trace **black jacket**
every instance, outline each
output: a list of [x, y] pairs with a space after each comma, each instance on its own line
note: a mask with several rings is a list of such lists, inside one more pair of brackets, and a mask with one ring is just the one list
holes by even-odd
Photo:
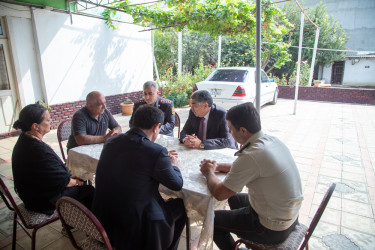
[[98, 164], [96, 175], [96, 194], [93, 204], [93, 211], [104, 227], [112, 243], [116, 249], [145, 249], [156, 244], [146, 237], [150, 229], [156, 234], [173, 234], [173, 227], [169, 230], [157, 228], [158, 223], [153, 223], [153, 221], [169, 221], [170, 212], [167, 212], [164, 206], [165, 203], [158, 190], [159, 184], [162, 184], [168, 188], [177, 191], [181, 189], [183, 185], [183, 180], [180, 171], [176, 166], [172, 166], [168, 154], [167, 149], [155, 143], [151, 142], [143, 132], [136, 128], [132, 128], [127, 133], [116, 136], [109, 139], [105, 142]]
[[69, 183], [71, 175], [59, 157], [50, 146], [36, 139], [28, 137], [23, 132], [19, 137], [17, 142], [14, 147], [12, 157], [12, 166], [15, 189], [21, 199], [24, 203], [26, 208], [32, 211], [50, 214], [54, 213], [56, 200], [57, 201], [62, 195], [67, 184]]
[[[237, 149], [237, 145], [229, 131], [227, 124], [226, 117], [226, 110], [220, 107], [216, 106], [216, 104], [212, 104], [208, 120], [207, 127], [206, 140], [203, 140], [204, 148], [209, 149], [230, 148]], [[180, 134], [180, 142], [182, 142], [186, 135], [198, 134], [199, 126], [201, 118], [195, 116], [191, 109], [189, 112], [189, 116]]]
[[[156, 101], [153, 105], [153, 106], [158, 108], [163, 111], [164, 115], [164, 122], [161, 127], [160, 134], [171, 136], [174, 137], [173, 132], [175, 125], [175, 114], [173, 101], [170, 100], [162, 97], [158, 96]], [[132, 128], [133, 126], [133, 122], [134, 114], [139, 107], [146, 104], [145, 100], [143, 99], [139, 101], [138, 101], [134, 104], [133, 111], [132, 115], [129, 122], [129, 127]]]

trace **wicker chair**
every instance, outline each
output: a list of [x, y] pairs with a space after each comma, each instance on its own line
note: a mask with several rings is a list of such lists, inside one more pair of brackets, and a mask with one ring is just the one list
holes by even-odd
[[62, 142], [68, 139], [71, 134], [71, 121], [72, 120], [68, 119], [63, 121], [59, 124], [57, 131], [57, 136], [61, 152], [64, 161], [66, 164], [66, 159], [64, 147], [63, 148]]
[[[245, 244], [247, 248], [256, 250], [265, 249], [271, 250], [275, 249], [276, 250], [299, 249], [301, 250], [305, 248], [308, 249], [308, 242], [313, 233], [331, 197], [336, 186], [334, 182], [329, 188], [326, 193], [318, 209], [313, 218], [313, 219], [308, 227], [302, 224], [298, 224], [291, 234], [288, 237], [285, 241], [279, 244], [262, 244], [243, 239], [241, 238], [236, 241], [233, 249], [237, 250], [241, 244]], [[304, 237], [304, 240], [302, 244], [301, 243]]]
[[[112, 247], [107, 235], [103, 227], [96, 217], [87, 208], [78, 201], [72, 198], [68, 197], [62, 197], [57, 201], [56, 206], [57, 211], [58, 215], [69, 238], [73, 246], [77, 249], [105, 249], [112, 250]], [[75, 228], [83, 232], [87, 235], [86, 239], [78, 245], [73, 235], [70, 230], [71, 228]]]
[[[32, 244], [31, 249], [34, 250], [36, 245], [36, 231], [46, 225], [58, 220], [58, 217], [56, 211], [53, 215], [48, 215], [41, 213], [31, 211], [26, 209], [23, 203], [17, 204], [12, 195], [9, 191], [3, 180], [0, 177], [0, 194], [7, 207], [14, 213], [13, 218], [13, 226], [12, 249], [15, 250], [16, 246], [17, 222], [21, 227], [32, 240]], [[32, 229], [31, 235], [27, 229]]]

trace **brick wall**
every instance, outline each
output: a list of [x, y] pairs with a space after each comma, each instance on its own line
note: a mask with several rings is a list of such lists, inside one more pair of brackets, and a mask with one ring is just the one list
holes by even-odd
[[[299, 87], [298, 100], [311, 100], [331, 102], [353, 103], [375, 105], [375, 89], [355, 89], [331, 87]], [[78, 101], [74, 102], [66, 103], [63, 104], [51, 105], [51, 109], [50, 113], [53, 121], [52, 124], [52, 129], [56, 129], [61, 122], [66, 119], [70, 119], [77, 110], [85, 106], [85, 101]], [[120, 103], [127, 98], [136, 101], [142, 98], [143, 94], [141, 90], [138, 92], [134, 92], [110, 96], [106, 96], [107, 107], [113, 115], [121, 112]], [[294, 99], [295, 88], [291, 88], [288, 86], [279, 86], [279, 98]], [[16, 136], [21, 133], [18, 131], [12, 131], [0, 134], [0, 139], [6, 138], [12, 136]]]
[[[51, 129], [57, 129], [58, 125], [64, 120], [71, 119], [74, 113], [81, 108], [85, 106], [86, 103], [84, 99], [81, 101], [71, 102], [67, 103], [52, 105], [51, 106], [50, 114], [52, 119], [52, 124]], [[112, 114], [116, 114], [121, 113], [121, 109], [120, 104], [122, 102], [127, 98], [131, 99], [134, 102], [141, 99], [143, 96], [143, 91], [139, 91], [135, 92], [110, 96], [106, 96], [106, 103], [107, 108]], [[13, 130], [9, 132], [0, 134], [0, 139], [1, 139], [13, 136], [18, 136], [21, 132]]]
[[[67, 119], [71, 119], [74, 113], [81, 108], [85, 106], [86, 102], [84, 101], [75, 101], [77, 102], [63, 103], [64, 104], [51, 105], [51, 108], [50, 112], [52, 120], [53, 120], [52, 124], [51, 129], [56, 129], [62, 121]], [[116, 95], [106, 96], [106, 104], [107, 108], [112, 114], [116, 114], [121, 113], [121, 109], [120, 104], [122, 102], [127, 98], [131, 99], [134, 102], [141, 99], [144, 96], [142, 91], [137, 92], [127, 93]]]
[[[332, 102], [353, 103], [360, 104], [364, 104], [375, 105], [375, 89], [361, 89], [349, 88], [327, 87], [299, 87], [298, 94], [298, 100], [310, 100]], [[294, 99], [295, 92], [295, 88], [291, 88], [288, 86], [279, 86], [279, 98]]]

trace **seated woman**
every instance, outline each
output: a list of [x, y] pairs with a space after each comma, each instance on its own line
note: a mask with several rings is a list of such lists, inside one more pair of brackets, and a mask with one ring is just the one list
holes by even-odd
[[69, 196], [79, 201], [90, 209], [94, 194], [95, 188], [77, 177], [71, 175], [65, 165], [51, 147], [42, 141], [44, 135], [50, 131], [51, 123], [50, 114], [46, 108], [38, 104], [30, 104], [22, 109], [18, 120], [14, 123], [13, 127], [22, 130], [17, 142], [14, 147], [12, 157], [12, 166], [15, 189], [16, 192], [24, 203], [26, 208], [32, 211], [50, 214], [54, 213], [56, 201], [63, 196]]

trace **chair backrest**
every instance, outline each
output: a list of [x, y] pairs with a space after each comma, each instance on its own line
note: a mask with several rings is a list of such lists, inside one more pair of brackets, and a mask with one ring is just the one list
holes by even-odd
[[17, 206], [12, 196], [3, 180], [3, 179], [0, 178], [0, 194], [7, 207], [11, 210], [14, 211]]
[[29, 225], [21, 212], [18, 207], [17, 204], [12, 195], [8, 189], [4, 181], [0, 177], [0, 195], [8, 208], [12, 211], [14, 211], [20, 219], [23, 224], [28, 228], [31, 228], [31, 226]]
[[59, 125], [57, 131], [57, 136], [61, 152], [64, 162], [66, 162], [66, 160], [64, 148], [62, 144], [62, 142], [68, 139], [71, 134], [71, 119], [69, 119], [62, 121]]
[[79, 229], [79, 230], [84, 232], [87, 236], [100, 242], [102, 242], [107, 249], [112, 249], [110, 242], [106, 233], [103, 227], [94, 214], [78, 201], [72, 198], [64, 196], [57, 201], [56, 206], [57, 211], [60, 219], [73, 245], [77, 247], [75, 240], [67, 226]]
[[180, 138], [180, 133], [181, 121], [179, 115], [178, 116], [177, 112], [175, 112], [175, 126], [178, 127], [178, 138]]
[[300, 249], [304, 249], [313, 233], [330, 199], [333, 193], [336, 186], [335, 182], [334, 184], [333, 182], [327, 191], [321, 203], [320, 204], [318, 209], [314, 216], [312, 221], [311, 222], [307, 232], [305, 236], [305, 238], [301, 246], [300, 245]]

